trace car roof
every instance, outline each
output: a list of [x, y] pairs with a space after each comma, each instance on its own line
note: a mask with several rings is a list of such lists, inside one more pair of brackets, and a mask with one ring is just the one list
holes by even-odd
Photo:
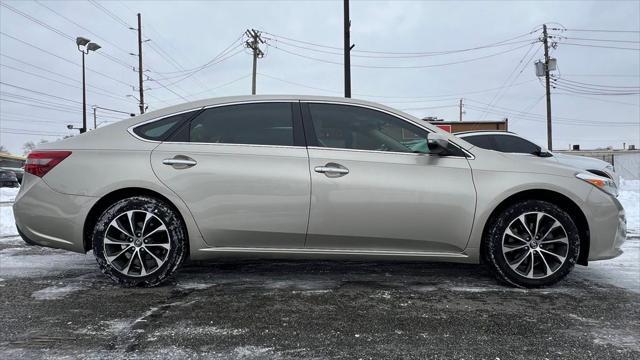
[[238, 102], [254, 102], [281, 100], [282, 101], [307, 101], [330, 102], [334, 102], [363, 105], [388, 110], [397, 113], [401, 111], [388, 107], [382, 104], [364, 100], [341, 97], [302, 95], [244, 95], [242, 96], [218, 97], [210, 98], [187, 102], [148, 112], [144, 114], [150, 117], [158, 117], [186, 110]]
[[468, 131], [456, 132], [453, 134], [457, 136], [484, 135], [503, 135], [520, 136], [516, 134], [516, 133], [508, 131], [485, 130], [484, 130], [474, 130], [472, 131]]

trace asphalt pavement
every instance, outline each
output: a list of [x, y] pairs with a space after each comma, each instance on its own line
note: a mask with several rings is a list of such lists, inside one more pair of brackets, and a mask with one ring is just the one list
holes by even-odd
[[[640, 293], [631, 277], [640, 275], [634, 266], [578, 268], [564, 281], [552, 287], [533, 290], [516, 289], [499, 285], [483, 266], [410, 262], [228, 260], [186, 265], [170, 284], [152, 289], [125, 289], [114, 285], [100, 273], [91, 254], [83, 255], [45, 248], [24, 246], [20, 238], [0, 238], [0, 359], [35, 358], [104, 359], [168, 358], [227, 359], [546, 359], [640, 359]], [[628, 240], [628, 248], [638, 253], [640, 239]]]

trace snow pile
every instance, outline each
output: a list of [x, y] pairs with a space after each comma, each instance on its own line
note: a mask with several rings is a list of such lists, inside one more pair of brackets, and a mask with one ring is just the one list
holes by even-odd
[[16, 196], [20, 188], [6, 188], [2, 187], [4, 188], [0, 188], [0, 237], [14, 236], [18, 234], [15, 224], [12, 206]]
[[0, 202], [12, 202], [14, 201], [17, 194], [18, 194], [19, 188], [9, 188], [3, 187], [1, 188], [0, 189]]
[[42, 289], [32, 293], [32, 297], [38, 300], [56, 300], [61, 299], [74, 292], [79, 291], [85, 288], [78, 284], [72, 284], [65, 286], [53, 286]]
[[630, 236], [640, 236], [640, 180], [629, 180], [621, 179], [618, 199], [624, 207], [627, 220], [627, 234]]

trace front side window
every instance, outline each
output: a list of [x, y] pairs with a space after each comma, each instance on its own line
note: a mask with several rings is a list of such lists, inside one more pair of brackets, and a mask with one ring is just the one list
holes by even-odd
[[294, 143], [292, 109], [290, 103], [256, 103], [254, 104], [244, 104], [216, 107], [205, 110], [191, 121], [189, 128], [189, 141], [201, 143], [253, 144], [260, 145], [286, 145], [291, 147]]
[[194, 115], [198, 111], [193, 111], [171, 116], [155, 121], [134, 128], [133, 131], [136, 135], [148, 140], [159, 141], [164, 141], [179, 127], [181, 123]]
[[398, 152], [428, 152], [427, 143], [427, 132], [396, 117], [379, 111], [361, 107], [333, 104], [319, 104], [309, 103], [309, 110], [319, 146], [323, 147]]
[[494, 139], [496, 145], [496, 149], [501, 152], [512, 153], [533, 154], [540, 151], [540, 147], [529, 141], [516, 136], [506, 135], [496, 135]]

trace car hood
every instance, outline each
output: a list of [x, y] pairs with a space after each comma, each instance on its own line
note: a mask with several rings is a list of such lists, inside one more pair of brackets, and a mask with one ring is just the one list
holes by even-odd
[[[564, 164], [558, 161], [551, 161], [547, 158], [529, 155], [505, 153], [474, 147], [469, 151], [479, 160], [478, 165], [481, 164], [484, 170], [541, 174], [569, 177], [573, 178], [581, 169], [576, 167]], [[475, 168], [473, 159], [469, 164]]]
[[610, 164], [602, 160], [581, 156], [563, 154], [561, 153], [553, 153], [553, 157], [560, 163], [577, 168], [587, 170], [602, 170], [606, 168]]

